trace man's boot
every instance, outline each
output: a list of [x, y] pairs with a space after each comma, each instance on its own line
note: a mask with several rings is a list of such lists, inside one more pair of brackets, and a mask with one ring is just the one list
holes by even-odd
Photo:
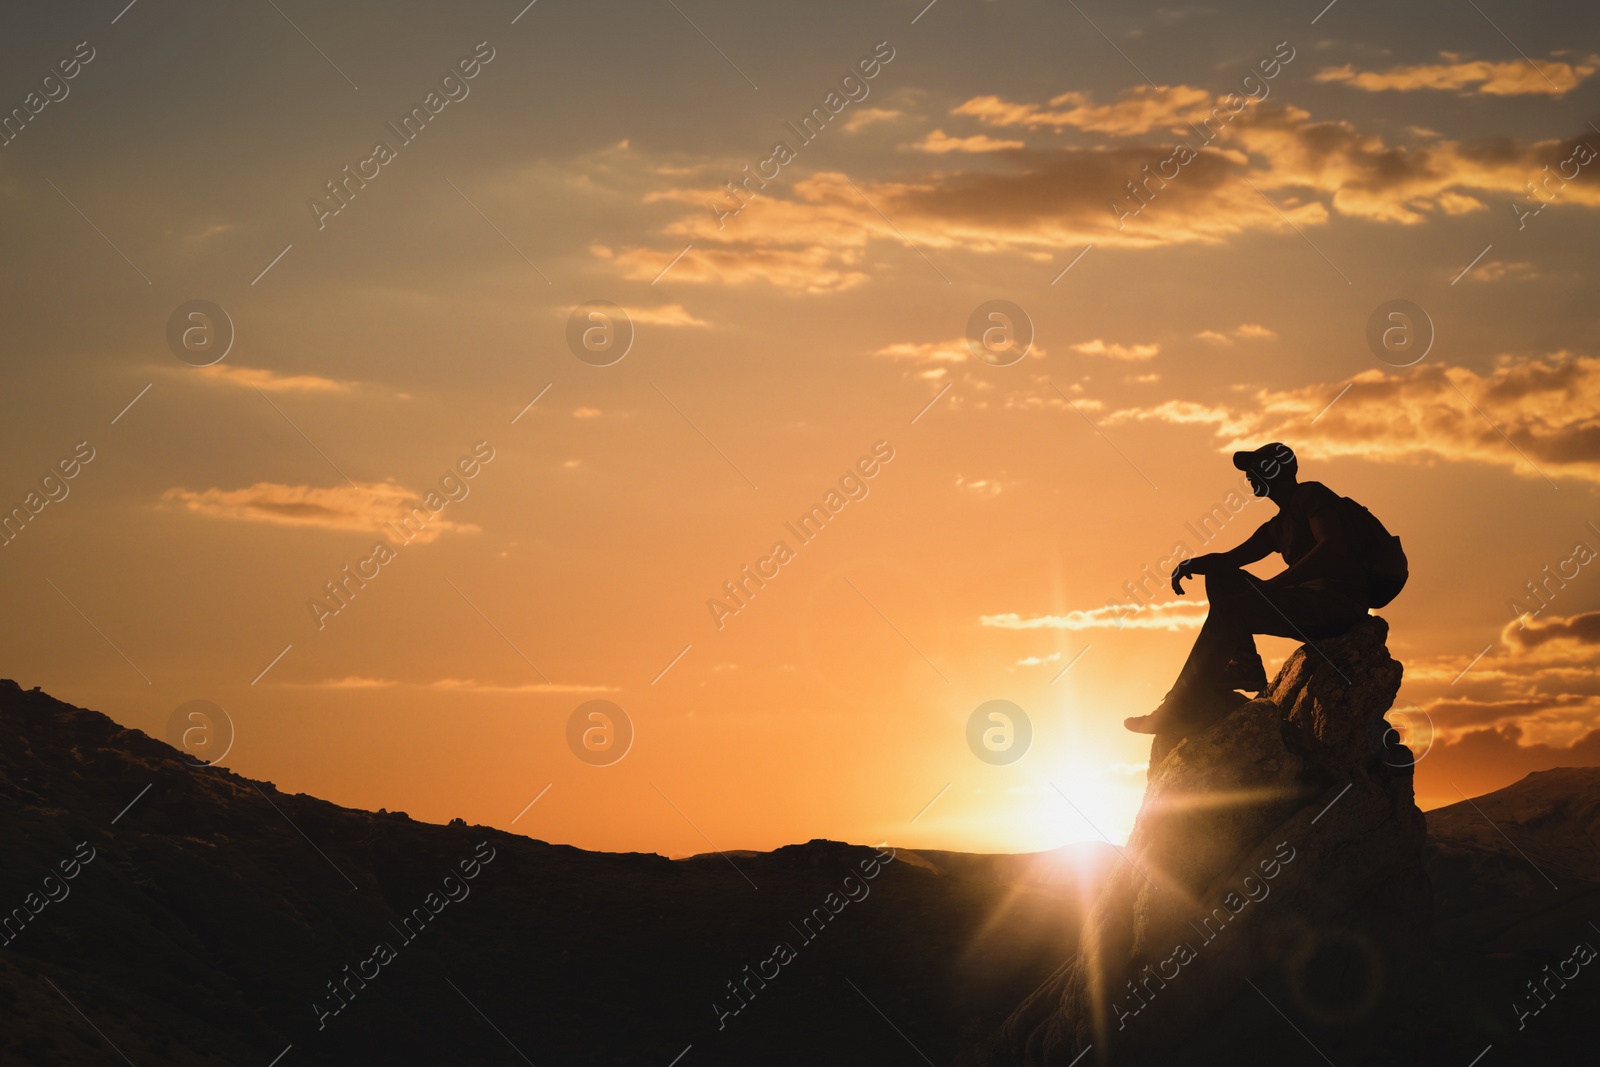
[[1132, 732], [1146, 734], [1159, 734], [1177, 732], [1181, 735], [1203, 730], [1218, 721], [1237, 707], [1251, 699], [1247, 694], [1219, 687], [1213, 690], [1198, 691], [1188, 686], [1174, 686], [1155, 711], [1147, 715], [1127, 718], [1124, 722], [1125, 728]]
[[1157, 709], [1147, 715], [1127, 718], [1123, 721], [1125, 728], [1132, 732], [1144, 734], [1156, 734], [1166, 730], [1186, 716], [1186, 705], [1189, 699], [1189, 687], [1180, 683], [1172, 688], [1166, 695]]

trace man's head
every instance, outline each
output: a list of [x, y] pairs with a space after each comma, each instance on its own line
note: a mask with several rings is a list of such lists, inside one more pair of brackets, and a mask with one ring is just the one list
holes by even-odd
[[1236, 468], [1246, 473], [1256, 496], [1280, 497], [1297, 483], [1297, 461], [1292, 450], [1282, 443], [1273, 442], [1253, 450], [1234, 452], [1233, 461]]

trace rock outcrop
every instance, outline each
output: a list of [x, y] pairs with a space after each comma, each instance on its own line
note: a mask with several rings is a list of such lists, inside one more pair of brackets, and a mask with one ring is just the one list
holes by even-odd
[[1144, 801], [1121, 866], [1109, 877], [1081, 935], [1079, 952], [1018, 1007], [1002, 1029], [992, 1064], [1067, 1067], [1093, 1046], [1084, 1063], [1136, 1063], [1204, 1033], [1240, 997], [1261, 998], [1307, 1027], [1349, 1027], [1371, 1019], [1382, 995], [1426, 945], [1432, 892], [1421, 861], [1427, 831], [1412, 794], [1412, 755], [1395, 741], [1384, 720], [1399, 686], [1403, 667], [1388, 654], [1386, 622], [1375, 616], [1343, 636], [1309, 643], [1293, 653], [1267, 691], [1152, 762]]

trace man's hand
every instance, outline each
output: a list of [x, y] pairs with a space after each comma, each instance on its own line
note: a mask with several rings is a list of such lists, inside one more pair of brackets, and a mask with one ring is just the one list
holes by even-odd
[[1203, 575], [1208, 571], [1210, 562], [1214, 559], [1215, 554], [1208, 554], [1185, 559], [1173, 570], [1171, 577], [1171, 585], [1175, 593], [1180, 596], [1184, 595], [1184, 590], [1180, 583], [1184, 580], [1192, 577], [1197, 574]]

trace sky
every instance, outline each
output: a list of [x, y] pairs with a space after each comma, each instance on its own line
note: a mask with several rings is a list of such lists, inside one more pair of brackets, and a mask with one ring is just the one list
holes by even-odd
[[[1230, 451], [1281, 439], [1314, 479], [1370, 507], [1407, 546], [1413, 576], [1384, 616], [1405, 677], [1392, 719], [1419, 751], [1415, 789], [1425, 809], [1502, 787], [1539, 768], [1599, 764], [1600, 346], [1594, 291], [1600, 220], [1600, 50], [1588, 4], [1353, 0], [1199, 6], [951, 0], [760, 5], [694, 0], [345, 3], [98, 1], [14, 9], [0, 38], [0, 272], [3, 276], [0, 673], [291, 791], [438, 822], [458, 817], [587, 848], [685, 854], [828, 838], [991, 852], [1127, 837], [1141, 798], [1149, 743], [1120, 724], [1161, 701], [1205, 612], [1201, 585], [1179, 598], [1154, 580], [1179, 554], [1231, 548], [1274, 510], [1242, 495]], [[1271, 671], [1297, 643], [1261, 638]]]

